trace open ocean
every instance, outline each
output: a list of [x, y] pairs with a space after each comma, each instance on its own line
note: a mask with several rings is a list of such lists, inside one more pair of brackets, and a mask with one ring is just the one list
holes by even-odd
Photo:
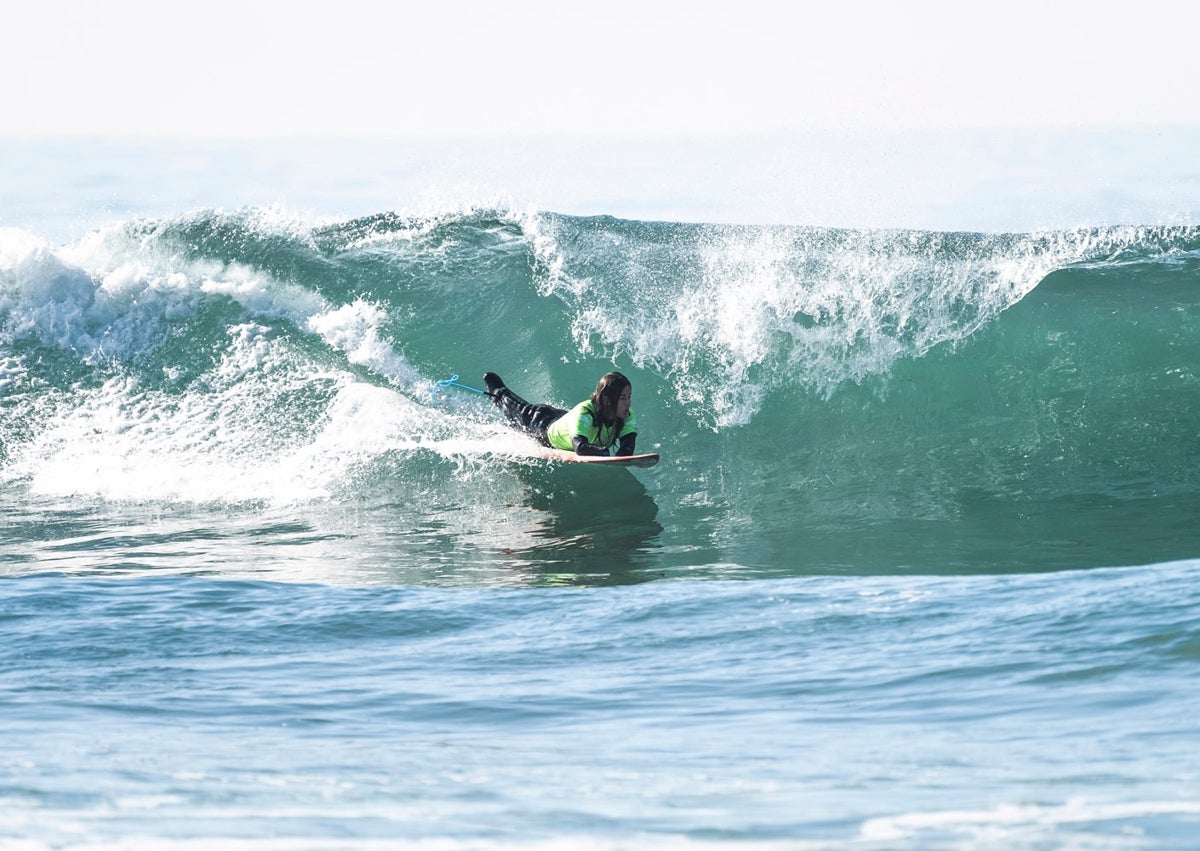
[[[1049, 134], [980, 133], [930, 140], [807, 136], [611, 143], [164, 143], [75, 139], [0, 142], [0, 849], [963, 849], [1194, 849], [1200, 841], [1200, 225], [1199, 131]], [[652, 470], [548, 466], [477, 393], [435, 385], [452, 374], [476, 388], [491, 369], [527, 399], [573, 405], [612, 367], [631, 377], [641, 450], [663, 455]]]

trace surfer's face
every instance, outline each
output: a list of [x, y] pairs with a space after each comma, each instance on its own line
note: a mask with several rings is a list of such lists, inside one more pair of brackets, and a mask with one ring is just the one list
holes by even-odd
[[631, 404], [631, 387], [625, 387], [617, 398], [614, 414], [617, 419], [624, 419], [627, 417]]

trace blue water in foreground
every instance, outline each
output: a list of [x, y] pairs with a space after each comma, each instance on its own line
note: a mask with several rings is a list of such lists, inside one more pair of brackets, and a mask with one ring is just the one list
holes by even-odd
[[[885, 140], [659, 141], [654, 146], [436, 149], [410, 145], [191, 146], [79, 141], [2, 142], [0, 174], [0, 847], [25, 849], [694, 848], [1194, 848], [1200, 832], [1200, 234], [1191, 223], [1194, 180], [1184, 163], [1195, 133], [958, 139], [881, 156]], [[469, 385], [493, 369], [526, 397], [573, 404], [614, 364], [633, 379], [640, 449], [663, 454], [658, 467], [632, 471], [550, 467], [475, 394], [435, 386], [455, 372]]]

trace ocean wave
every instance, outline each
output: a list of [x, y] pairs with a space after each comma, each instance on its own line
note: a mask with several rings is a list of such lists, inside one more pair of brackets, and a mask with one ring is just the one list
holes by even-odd
[[[1195, 275], [1200, 235], [1190, 228], [1130, 228], [1015, 234], [861, 231], [640, 222], [485, 209], [414, 218], [385, 213], [353, 220], [307, 222], [277, 211], [247, 209], [126, 222], [56, 249], [24, 231], [0, 234], [0, 477], [39, 489], [124, 499], [305, 501], [374, 491], [413, 474], [405, 459], [428, 452], [453, 461], [446, 476], [467, 475], [506, 432], [487, 403], [430, 394], [438, 378], [497, 371], [526, 398], [573, 405], [613, 364], [632, 375], [644, 446], [665, 451], [661, 488], [682, 506], [734, 505], [726, 537], [769, 549], [802, 516], [821, 560], [870, 563], [873, 528], [889, 542], [915, 523], [928, 523], [973, 541], [961, 554], [937, 534], [908, 545], [910, 559], [948, 565], [1005, 560], [1006, 539], [1026, 527], [1054, 558], [1109, 563], [1193, 555], [1172, 519], [1200, 500], [1199, 421], [1191, 402], [1198, 379]], [[446, 504], [458, 487], [443, 483]]]

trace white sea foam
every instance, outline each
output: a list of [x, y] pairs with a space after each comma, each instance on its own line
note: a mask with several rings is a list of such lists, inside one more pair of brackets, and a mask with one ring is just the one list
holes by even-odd
[[[292, 501], [327, 497], [332, 483], [347, 470], [349, 454], [382, 451], [407, 423], [409, 435], [422, 435], [420, 407], [396, 392], [361, 385], [348, 371], [315, 366], [267, 326], [282, 320], [342, 352], [349, 363], [365, 367], [403, 389], [424, 381], [381, 335], [384, 312], [364, 300], [336, 306], [316, 293], [241, 264], [181, 259], [151, 239], [140, 245], [123, 227], [93, 232], [75, 244], [54, 252], [43, 241], [21, 231], [0, 232], [0, 321], [9, 337], [32, 337], [98, 365], [143, 357], [162, 344], [175, 324], [195, 314], [205, 299], [226, 297], [241, 306], [251, 320], [228, 328], [228, 342], [217, 365], [183, 395], [145, 389], [135, 376], [123, 372], [91, 390], [79, 388], [65, 408], [51, 414], [5, 468], [5, 478], [27, 480], [33, 492], [95, 495], [115, 499]], [[282, 414], [270, 404], [290, 393], [331, 399], [323, 414], [316, 406], [303, 411], [317, 421], [288, 427], [271, 419]], [[23, 363], [11, 356], [0, 363], [0, 394], [26, 372]], [[368, 413], [385, 409], [389, 427]], [[375, 423], [368, 433], [354, 417]]]
[[[1200, 801], [1191, 800], [1106, 803], [1075, 799], [1060, 805], [1045, 805], [1030, 803], [1003, 805], [992, 809], [932, 811], [871, 819], [862, 824], [859, 838], [873, 842], [918, 842], [923, 834], [937, 834], [940, 838], [954, 837], [956, 842], [982, 843], [992, 847], [1003, 847], [1011, 843], [1024, 843], [1045, 837], [1051, 831], [1057, 844], [1067, 847], [1098, 848], [1143, 847], [1145, 840], [1136, 825], [1140, 819], [1174, 817], [1190, 821], [1200, 815]], [[1130, 822], [1130, 829], [1123, 835], [1106, 828], [1101, 834], [1089, 829], [1114, 822]], [[1093, 842], [1084, 841], [1089, 834]]]
[[27, 370], [19, 358], [13, 357], [0, 358], [0, 395], [2, 395], [20, 379], [27, 374]]
[[[5, 478], [27, 481], [31, 492], [60, 496], [77, 495], [119, 500], [156, 500], [200, 503], [262, 501], [277, 505], [327, 499], [358, 465], [389, 452], [429, 451], [458, 462], [481, 455], [480, 447], [488, 438], [512, 433], [495, 423], [478, 423], [459, 417], [430, 419], [427, 408], [396, 390], [360, 381], [349, 372], [321, 369], [305, 361], [265, 327], [247, 323], [229, 329], [229, 344], [219, 364], [199, 382], [181, 395], [142, 389], [135, 377], [112, 378], [97, 389], [79, 391], [69, 406], [58, 410], [4, 470]], [[285, 399], [299, 393], [307, 401], [290, 415]], [[311, 422], [287, 423], [294, 413]]]
[[328, 306], [304, 318], [302, 327], [317, 334], [331, 346], [344, 352], [350, 362], [367, 367], [376, 373], [387, 377], [395, 383], [411, 388], [425, 380], [422, 375], [408, 364], [380, 334], [380, 329], [386, 318], [384, 310], [361, 299], [339, 307]]
[[[228, 297], [258, 320], [280, 319], [317, 335], [356, 364], [364, 365], [402, 386], [413, 386], [422, 379], [380, 335], [384, 312], [364, 299], [340, 306], [299, 285], [278, 281], [263, 271], [238, 263], [182, 258], [153, 240], [140, 241], [122, 227], [94, 231], [74, 244], [53, 252], [44, 242], [22, 231], [0, 231], [0, 309], [6, 317], [7, 332], [14, 337], [31, 336], [90, 360], [125, 359], [148, 351], [160, 343], [170, 324], [194, 314], [206, 298]], [[280, 226], [295, 227], [295, 222], [285, 217]]]
[[920, 358], [939, 346], [957, 344], [1026, 296], [1053, 270], [1146, 242], [1146, 229], [1133, 228], [1021, 235], [944, 234], [912, 231], [847, 231], [709, 226], [682, 230], [671, 244], [614, 229], [594, 238], [605, 241], [593, 249], [605, 256], [601, 279], [596, 279], [586, 251], [574, 246], [570, 263], [557, 244], [554, 220], [526, 225], [527, 233], [547, 273], [540, 287], [574, 305], [573, 337], [582, 351], [627, 356], [637, 365], [669, 376], [682, 403], [705, 412], [707, 423], [715, 427], [746, 424], [757, 413], [769, 391], [796, 385], [827, 397], [845, 382], [859, 383], [888, 374], [900, 359]]

